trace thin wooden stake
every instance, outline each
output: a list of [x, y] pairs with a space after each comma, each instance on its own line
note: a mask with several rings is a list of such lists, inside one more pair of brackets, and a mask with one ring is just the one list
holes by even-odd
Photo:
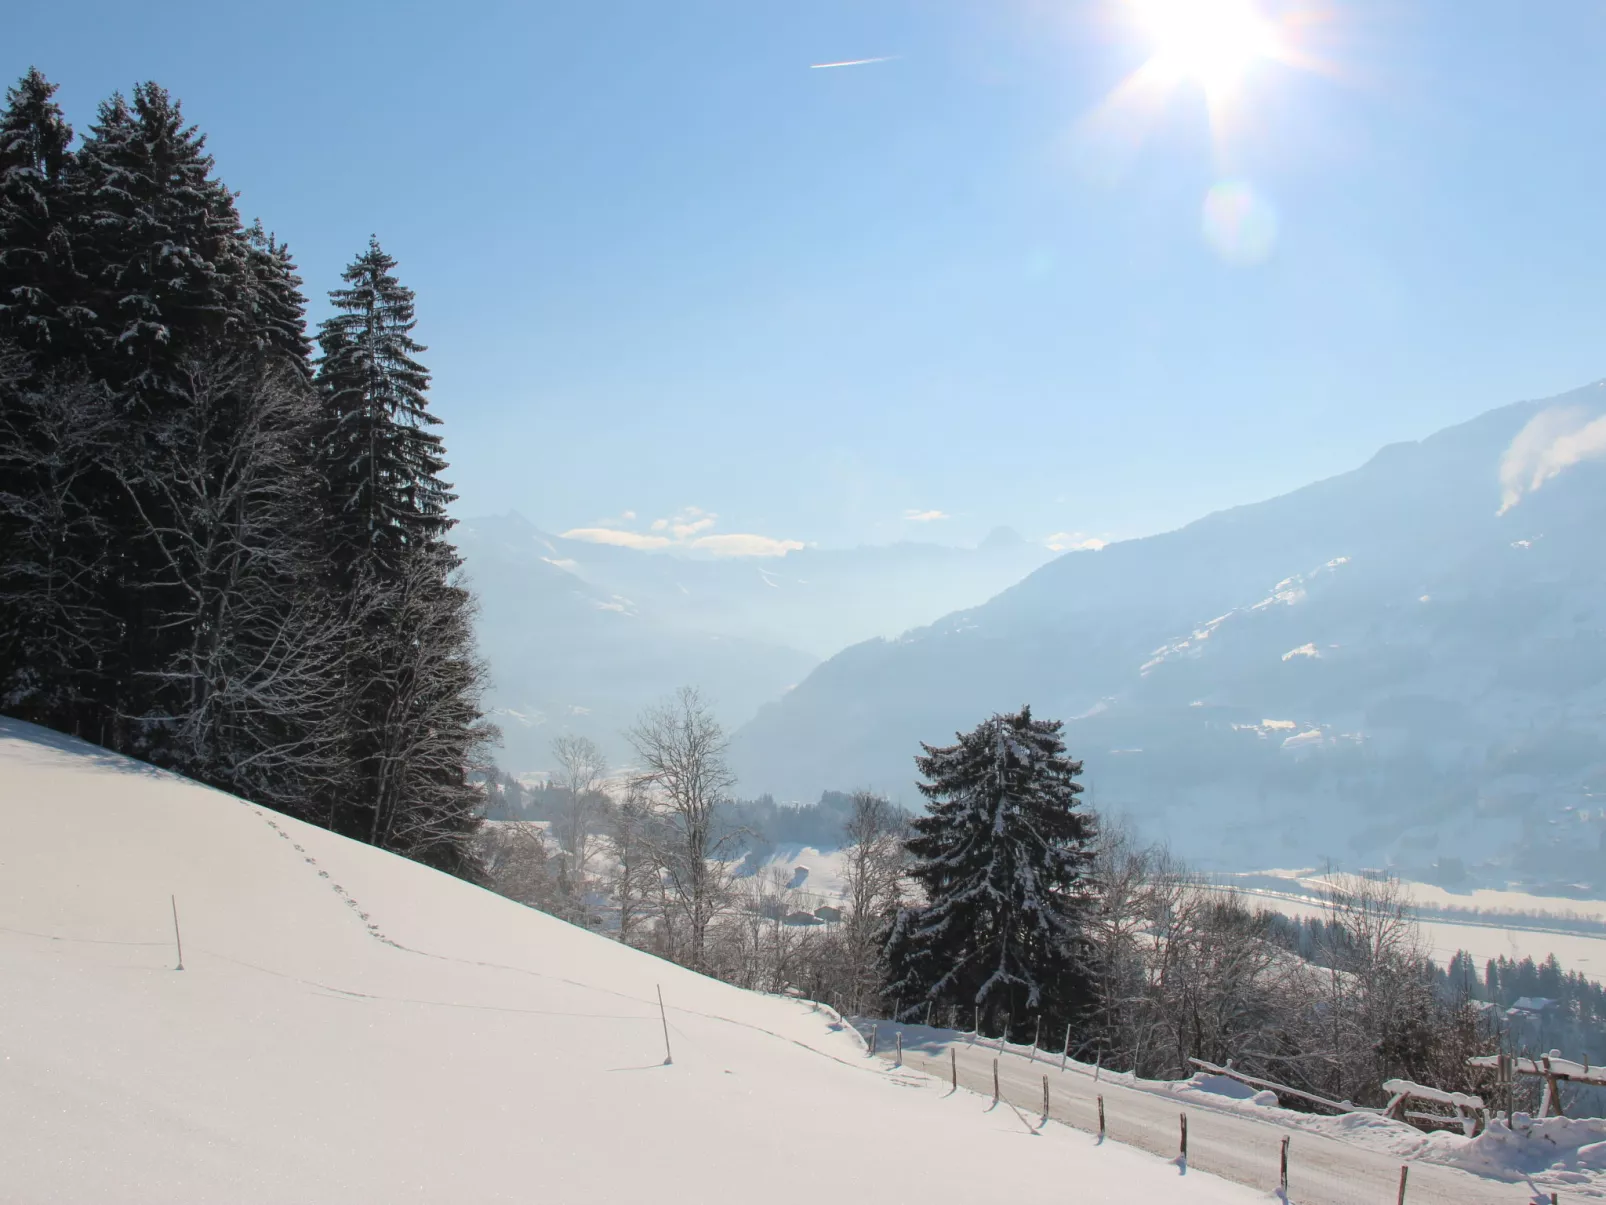
[[1000, 1098], [999, 1077], [999, 1061], [996, 1057], [993, 1061], [994, 1103], [997, 1104]]
[[1104, 1098], [1100, 1093], [1097, 1097], [1098, 1125], [1098, 1135], [1101, 1140], [1105, 1137], [1106, 1131], [1106, 1126]]
[[951, 1073], [952, 1087], [955, 1092], [957, 1091], [957, 1061], [956, 1048], [950, 1047], [951, 1065]]
[[1050, 1093], [1048, 1075], [1042, 1076], [1043, 1100], [1043, 1120], [1045, 1124], [1049, 1117], [1050, 1109]]
[[975, 1009], [975, 1017], [973, 1031], [972, 1031], [976, 1038], [980, 1038], [979, 1021], [979, 1005], [977, 1005]]
[[672, 1065], [672, 1057], [666, 1012], [664, 1007], [661, 989], [661, 985], [657, 985], [657, 992], [666, 1050], [666, 1055], [663, 1065]]
[[932, 1001], [928, 1000], [925, 1021], [925, 1025], [929, 1028], [931, 1024], [932, 1005]]
[[1071, 1027], [1069, 1024], [1067, 1028], [1064, 1047], [1060, 1068], [1063, 1073], [1067, 1065], [1069, 1048], [1071, 1037]]
[[170, 894], [170, 902], [172, 910], [175, 934], [175, 941], [177, 949], [177, 965], [175, 969], [179, 971], [184, 970], [182, 955], [182, 945], [178, 919], [176, 911], [176, 896]]
[[1187, 1157], [1188, 1139], [1188, 1120], [1186, 1112], [1180, 1114], [1180, 1158], [1185, 1161]]
[[1281, 1143], [1281, 1159], [1280, 1182], [1281, 1189], [1286, 1199], [1289, 1180], [1289, 1155], [1290, 1137], [1284, 1136]]
[[895, 1066], [901, 1068], [903, 1055], [901, 1029], [895, 1034], [896, 1052]]
[[1401, 1164], [1397, 1201], [1397, 1205], [1405, 1205], [1406, 1199], [1408, 1175], [1408, 1165]]
[[873, 1057], [876, 1053], [878, 1044], [878, 1025], [873, 1025], [869, 1045], [868, 1055]]

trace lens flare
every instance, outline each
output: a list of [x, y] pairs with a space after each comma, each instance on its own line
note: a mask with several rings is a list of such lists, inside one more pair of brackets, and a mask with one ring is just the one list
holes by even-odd
[[1227, 263], [1240, 266], [1254, 265], [1265, 261], [1275, 248], [1278, 232], [1278, 219], [1276, 209], [1244, 181], [1222, 181], [1212, 186], [1205, 195], [1202, 210], [1202, 229], [1206, 242]]

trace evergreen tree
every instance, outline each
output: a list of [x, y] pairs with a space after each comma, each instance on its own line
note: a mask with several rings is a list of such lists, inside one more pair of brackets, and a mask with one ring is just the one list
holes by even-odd
[[286, 368], [304, 379], [310, 379], [312, 346], [307, 334], [305, 318], [306, 301], [300, 290], [302, 282], [287, 246], [266, 233], [258, 220], [245, 233], [246, 253], [250, 276], [248, 296], [248, 327], [251, 345], [257, 350], [268, 354]]
[[928, 1002], [966, 1014], [976, 1007], [984, 1029], [1031, 1027], [1039, 1018], [1055, 1027], [1075, 1018], [1088, 996], [1080, 949], [1094, 822], [1079, 806], [1081, 763], [1066, 759], [1060, 722], [1034, 720], [1026, 707], [1017, 713], [995, 715], [947, 747], [922, 746], [925, 755], [916, 758], [930, 812], [912, 822], [910, 875], [923, 892], [924, 904], [900, 911], [887, 942], [888, 996], [902, 1002], [902, 1016], [923, 1016]]
[[332, 589], [347, 602], [345, 686], [338, 725], [346, 748], [344, 777], [326, 790], [324, 820], [331, 828], [459, 873], [468, 868], [482, 797], [468, 779], [492, 730], [483, 724], [478, 704], [485, 674], [472, 649], [473, 598], [455, 581], [460, 561], [446, 537], [451, 489], [439, 476], [446, 468], [441, 438], [428, 428], [440, 423], [427, 407], [428, 372], [415, 357], [425, 349], [410, 336], [416, 324], [412, 292], [394, 276], [395, 262], [375, 240], [342, 274], [347, 286], [330, 294], [336, 313], [320, 326], [316, 385], [322, 410], [315, 455], [324, 491], [325, 552]]
[[438, 475], [446, 468], [440, 437], [428, 429], [441, 421], [427, 409], [428, 373], [414, 357], [426, 349], [410, 337], [415, 325], [414, 296], [392, 273], [397, 263], [372, 238], [368, 249], [342, 273], [348, 287], [329, 293], [337, 313], [321, 325], [318, 340], [322, 354], [317, 380], [325, 411], [320, 446], [327, 481], [329, 521], [339, 563], [349, 567], [372, 563], [397, 572], [405, 550], [429, 546], [450, 528], [446, 508], [455, 497]]
[[118, 391], [124, 403], [142, 411], [183, 404], [182, 363], [219, 340], [249, 338], [252, 274], [233, 196], [213, 174], [213, 161], [197, 128], [185, 125], [180, 105], [154, 82], [135, 87], [132, 107], [119, 93], [101, 105], [90, 135], [77, 152], [74, 179], [75, 247], [86, 279], [93, 369]]
[[0, 117], [0, 336], [8, 337], [25, 351], [58, 349], [64, 336], [66, 319], [72, 308], [71, 257], [68, 244], [66, 178], [71, 160], [70, 146], [73, 132], [53, 98], [56, 88], [36, 69], [32, 69], [8, 92], [5, 112]]

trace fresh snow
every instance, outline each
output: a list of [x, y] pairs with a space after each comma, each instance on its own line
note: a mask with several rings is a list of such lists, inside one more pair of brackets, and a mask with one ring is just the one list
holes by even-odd
[[[867, 1055], [860, 1037], [826, 1010], [744, 992], [650, 957], [409, 862], [44, 730], [0, 720], [0, 1198], [30, 1202], [404, 1202], [408, 1201], [777, 1202], [916, 1200], [932, 1205], [1014, 1200], [1251, 1202], [1265, 1195], [1056, 1124], [1037, 1129], [985, 1099]], [[662, 987], [674, 1063], [666, 1066], [657, 992]], [[178, 972], [170, 898], [176, 901], [185, 968]]]

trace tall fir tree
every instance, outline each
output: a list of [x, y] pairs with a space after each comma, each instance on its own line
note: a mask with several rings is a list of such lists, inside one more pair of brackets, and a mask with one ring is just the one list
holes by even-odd
[[886, 944], [887, 996], [901, 1002], [903, 1016], [923, 1015], [927, 1006], [956, 1007], [964, 1017], [976, 1008], [987, 1031], [1020, 1030], [1041, 1021], [1055, 1027], [1074, 1020], [1088, 999], [1080, 937], [1096, 824], [1079, 804], [1081, 763], [1067, 759], [1059, 721], [1033, 720], [1028, 706], [1017, 713], [995, 715], [944, 748], [922, 745], [925, 754], [916, 758], [930, 812], [912, 822], [911, 872], [925, 903], [899, 912]]
[[450, 487], [439, 477], [446, 467], [441, 437], [429, 429], [440, 422], [428, 409], [429, 373], [415, 357], [426, 349], [414, 340], [414, 295], [393, 274], [397, 263], [373, 240], [343, 274], [346, 286], [329, 294], [336, 312], [319, 327], [320, 358], [316, 379], [322, 414], [316, 450], [323, 485], [327, 558], [333, 589], [349, 603], [348, 641], [340, 725], [346, 749], [344, 778], [328, 790], [325, 822], [332, 828], [447, 869], [462, 872], [471, 861], [470, 841], [478, 821], [480, 795], [467, 779], [491, 730], [482, 721], [478, 702], [485, 672], [473, 653], [472, 596], [455, 580], [460, 561], [448, 540]]
[[317, 381], [324, 409], [319, 451], [325, 465], [331, 530], [345, 566], [377, 565], [396, 571], [406, 550], [428, 547], [450, 528], [447, 507], [455, 497], [438, 475], [446, 469], [441, 438], [430, 429], [441, 421], [427, 409], [428, 373], [415, 357], [427, 349], [410, 337], [416, 325], [413, 293], [394, 276], [395, 262], [373, 237], [368, 248], [342, 274], [347, 287], [329, 293], [336, 313], [321, 325], [318, 340], [321, 352]]
[[77, 151], [74, 184], [75, 247], [84, 262], [93, 368], [139, 411], [183, 404], [183, 361], [220, 341], [245, 337], [250, 327], [252, 273], [233, 195], [213, 174], [213, 161], [197, 128], [185, 124], [180, 105], [159, 84], [143, 82], [134, 89], [132, 105], [119, 93], [101, 105], [90, 135]]
[[[214, 173], [202, 133], [184, 121], [180, 105], [159, 84], [143, 83], [135, 87], [131, 103], [118, 93], [102, 104], [88, 136], [77, 151], [71, 179], [74, 254], [84, 282], [82, 333], [87, 374], [108, 389], [121, 431], [118, 456], [107, 465], [103, 496], [111, 553], [104, 579], [106, 612], [114, 617], [118, 640], [102, 659], [102, 702], [116, 746], [159, 761], [184, 699], [165, 669], [194, 641], [191, 588], [196, 568], [184, 562], [187, 534], [200, 516], [175, 510], [179, 500], [162, 484], [183, 474], [185, 439], [172, 438], [192, 418], [193, 375], [202, 362], [252, 345], [253, 272], [233, 196]], [[208, 411], [209, 445], [227, 446], [244, 420], [237, 407], [224, 404]]]
[[26, 352], [61, 352], [75, 300], [68, 230], [68, 173], [72, 163], [72, 130], [54, 99], [56, 88], [34, 67], [6, 94], [7, 106], [0, 118], [0, 337], [8, 337]]

